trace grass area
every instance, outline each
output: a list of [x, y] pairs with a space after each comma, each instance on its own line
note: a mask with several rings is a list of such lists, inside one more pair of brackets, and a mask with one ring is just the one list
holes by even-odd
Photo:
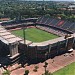
[[75, 75], [75, 62], [73, 63], [72, 63], [69, 65], [53, 73], [53, 75]]
[[[34, 42], [40, 42], [50, 40], [58, 37], [59, 36], [46, 32], [45, 31], [34, 28], [29, 28], [25, 30], [25, 35], [26, 39]], [[23, 30], [15, 30], [17, 31], [12, 31], [12, 33], [23, 38], [24, 37], [23, 34]]]

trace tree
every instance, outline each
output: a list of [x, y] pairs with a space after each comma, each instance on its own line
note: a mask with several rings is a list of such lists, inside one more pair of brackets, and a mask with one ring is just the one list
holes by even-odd
[[35, 67], [33, 71], [37, 72], [37, 69], [40, 67], [36, 66]]
[[48, 14], [46, 14], [45, 17], [50, 18], [50, 15]]
[[28, 75], [29, 74], [29, 70], [25, 70], [25, 74], [23, 75]]
[[[46, 75], [53, 75], [52, 73], [47, 70], [46, 72]], [[45, 75], [45, 74], [43, 74], [41, 75]]]
[[46, 68], [47, 68], [48, 63], [46, 61], [44, 66], [43, 66], [45, 69], [45, 75], [47, 74]]
[[8, 70], [7, 70], [3, 72], [2, 75], [10, 75], [10, 71]]

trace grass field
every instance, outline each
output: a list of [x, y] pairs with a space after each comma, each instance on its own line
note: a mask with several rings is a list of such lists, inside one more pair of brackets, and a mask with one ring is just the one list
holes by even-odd
[[59, 70], [52, 74], [55, 75], [75, 75], [75, 62]]
[[[34, 28], [29, 28], [25, 30], [25, 33], [26, 39], [34, 42], [40, 42], [50, 40], [58, 37], [59, 36], [46, 32], [45, 31]], [[14, 30], [16, 31], [12, 31], [12, 33], [23, 38], [23, 30]]]

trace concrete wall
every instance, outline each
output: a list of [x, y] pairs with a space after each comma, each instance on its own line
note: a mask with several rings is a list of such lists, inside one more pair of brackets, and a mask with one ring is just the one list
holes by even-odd
[[13, 56], [18, 53], [18, 44], [20, 43], [16, 42], [13, 42], [15, 43], [9, 43], [9, 44], [10, 56]]
[[9, 54], [10, 54], [9, 45], [8, 45], [4, 43], [0, 40], [0, 56], [5, 56]]
[[[39, 59], [44, 59], [44, 60], [48, 58], [51, 58], [64, 53], [69, 52], [67, 51], [73, 47], [73, 42], [74, 38], [69, 38], [68, 40], [60, 41], [51, 45], [43, 46], [29, 46], [25, 47], [25, 50], [24, 49], [24, 45], [20, 43], [19, 48], [20, 46], [19, 51], [25, 51], [26, 56], [27, 56], [28, 59], [31, 60], [29, 59], [33, 60], [34, 58], [34, 60]], [[75, 46], [75, 43], [74, 44]]]

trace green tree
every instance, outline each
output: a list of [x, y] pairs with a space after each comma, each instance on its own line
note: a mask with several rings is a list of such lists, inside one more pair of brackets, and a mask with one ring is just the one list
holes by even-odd
[[28, 75], [29, 74], [29, 70], [25, 70], [25, 74], [23, 75]]
[[41, 74], [44, 75], [54, 75], [52, 73], [47, 70], [46, 73], [47, 74]]
[[7, 70], [3, 72], [2, 75], [10, 75], [10, 71], [8, 70]]
[[40, 67], [36, 66], [35, 66], [33, 71], [37, 72], [37, 69]]
[[43, 66], [45, 69], [45, 75], [47, 74], [47, 70], [46, 70], [48, 63], [46, 61], [44, 66]]

